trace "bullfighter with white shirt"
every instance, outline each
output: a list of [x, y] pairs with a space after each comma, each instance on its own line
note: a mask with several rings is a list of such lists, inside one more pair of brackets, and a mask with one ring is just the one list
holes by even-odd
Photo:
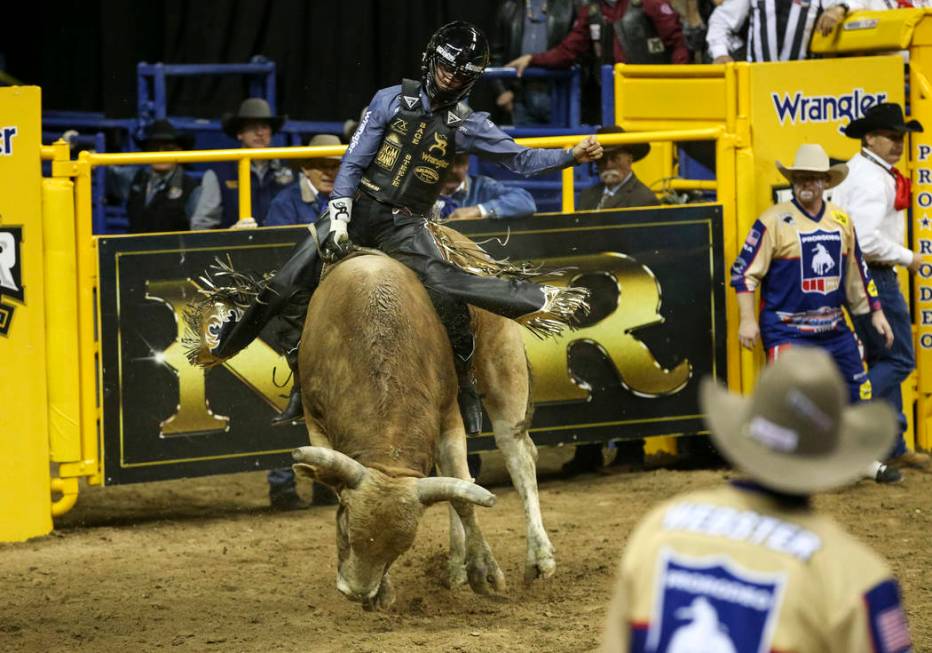
[[862, 118], [853, 121], [844, 129], [847, 137], [861, 139], [862, 149], [848, 163], [849, 175], [833, 192], [833, 201], [846, 210], [854, 225], [865, 261], [875, 282], [884, 312], [894, 332], [893, 347], [887, 348], [862, 316], [853, 316], [857, 332], [863, 344], [874, 397], [888, 401], [900, 415], [900, 436], [891, 455], [891, 462], [900, 467], [928, 468], [930, 462], [927, 454], [907, 451], [902, 435], [907, 422], [902, 410], [901, 384], [914, 369], [915, 361], [910, 313], [900, 289], [895, 267], [900, 264], [914, 274], [918, 271], [921, 260], [920, 254], [905, 247], [906, 211], [910, 204], [910, 181], [894, 167], [902, 156], [905, 133], [924, 131], [917, 120], [906, 121], [901, 106], [883, 102], [869, 109]]

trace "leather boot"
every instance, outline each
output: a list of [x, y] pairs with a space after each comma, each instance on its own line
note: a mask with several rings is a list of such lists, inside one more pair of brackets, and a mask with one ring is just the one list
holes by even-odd
[[465, 430], [468, 436], [477, 436], [481, 431], [483, 423], [483, 413], [480, 395], [474, 381], [470, 366], [468, 361], [463, 361], [455, 354], [459, 385], [458, 403], [464, 424]]
[[293, 370], [294, 374], [294, 378], [293, 385], [287, 406], [282, 413], [272, 419], [270, 423], [274, 426], [285, 426], [296, 425], [305, 423], [301, 393], [300, 382], [297, 374], [297, 370]]
[[280, 331], [278, 336], [280, 345], [285, 352], [285, 356], [291, 372], [293, 384], [288, 403], [283, 412], [271, 420], [272, 426], [287, 426], [305, 423], [302, 400], [298, 361], [300, 341], [307, 304], [310, 298], [308, 293], [305, 299], [302, 293], [298, 293], [293, 301], [282, 314], [283, 327]]
[[476, 387], [471, 367], [471, 360], [475, 346], [475, 342], [468, 305], [450, 296], [428, 288], [428, 294], [447, 333], [453, 350], [454, 363], [459, 383], [458, 402], [467, 435], [474, 436], [481, 432], [483, 417], [480, 395]]

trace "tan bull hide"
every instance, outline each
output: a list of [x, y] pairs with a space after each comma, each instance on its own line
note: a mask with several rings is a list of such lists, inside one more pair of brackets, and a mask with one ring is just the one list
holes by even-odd
[[[470, 481], [466, 460], [466, 439], [456, 399], [457, 387], [450, 344], [424, 288], [411, 270], [386, 256], [364, 256], [346, 260], [326, 274], [310, 303], [302, 339], [299, 365], [307, 425], [312, 446], [295, 451], [296, 471], [332, 485], [341, 497], [337, 515], [338, 546], [338, 590], [369, 608], [385, 607], [395, 600], [388, 575], [391, 564], [412, 545], [424, 506], [436, 501], [451, 500], [451, 530], [450, 585], [467, 581], [479, 594], [503, 590], [505, 580], [476, 522], [472, 504], [491, 505], [495, 497]], [[555, 568], [552, 547], [540, 519], [535, 472], [536, 449], [527, 434], [529, 376], [519, 325], [482, 311], [474, 311], [477, 333], [476, 372], [495, 431], [496, 439], [523, 500], [528, 523], [527, 579], [552, 575]], [[442, 478], [427, 478], [437, 464]]]

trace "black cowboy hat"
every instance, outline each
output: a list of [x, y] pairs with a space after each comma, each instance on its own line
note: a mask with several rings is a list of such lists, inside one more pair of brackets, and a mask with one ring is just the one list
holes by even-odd
[[288, 117], [283, 115], [273, 115], [269, 103], [263, 98], [248, 98], [240, 104], [237, 114], [224, 114], [221, 121], [223, 131], [234, 139], [244, 123], [249, 122], [267, 122], [270, 126], [273, 133], [277, 132]]
[[174, 143], [183, 150], [193, 149], [194, 139], [193, 135], [184, 133], [177, 131], [170, 121], [165, 119], [160, 119], [153, 122], [146, 132], [144, 137], [136, 140], [144, 151], [154, 149], [157, 144]]
[[[644, 158], [649, 154], [651, 147], [649, 143], [632, 143], [628, 144], [603, 145], [604, 154], [607, 155], [615, 152], [624, 151], [628, 152], [632, 157], [635, 162]], [[608, 126], [597, 129], [597, 135], [609, 134], [617, 134], [626, 133], [623, 128], [616, 126]]]
[[916, 120], [905, 121], [904, 114], [901, 106], [893, 103], [882, 103], [869, 108], [861, 118], [851, 121], [844, 129], [844, 133], [851, 138], [861, 138], [871, 132], [879, 130], [888, 130], [900, 133], [911, 132], [923, 132], [923, 128], [920, 122]]

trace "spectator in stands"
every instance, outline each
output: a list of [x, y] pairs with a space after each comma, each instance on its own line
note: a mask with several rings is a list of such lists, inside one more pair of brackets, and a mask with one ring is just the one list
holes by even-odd
[[581, 111], [583, 122], [592, 123], [600, 122], [600, 99], [601, 65], [620, 62], [638, 64], [689, 63], [689, 55], [679, 17], [667, 0], [587, 0], [578, 4], [577, 17], [570, 31], [559, 44], [544, 52], [521, 55], [505, 65], [515, 68], [519, 78], [528, 66], [563, 69], [579, 63], [586, 74], [582, 90]]
[[523, 54], [505, 65], [516, 68], [519, 78], [528, 66], [551, 68], [568, 68], [588, 55], [594, 56], [597, 65], [617, 63], [671, 63], [684, 64], [689, 62], [689, 56], [678, 15], [667, 0], [643, 0], [639, 3], [628, 0], [600, 0], [582, 4], [572, 29], [560, 43], [544, 52], [533, 54]]
[[651, 650], [665, 653], [783, 651], [800, 653], [907, 652], [913, 650], [899, 585], [886, 562], [812, 507], [811, 495], [844, 487], [858, 479], [865, 465], [892, 446], [895, 420], [888, 406], [875, 404], [846, 405], [846, 385], [827, 352], [818, 349], [802, 348], [788, 352], [762, 373], [753, 398], [733, 394], [706, 378], [699, 394], [707, 425], [718, 448], [747, 476], [715, 488], [693, 491], [675, 497], [650, 511], [630, 535], [621, 562], [601, 650], [608, 653]]
[[488, 218], [499, 219], [518, 218], [530, 216], [536, 211], [535, 201], [528, 191], [516, 186], [508, 186], [490, 177], [480, 175], [468, 176], [469, 154], [459, 153], [455, 157], [444, 181], [436, 204], [442, 218], [453, 220]]
[[770, 2], [747, 0], [724, 0], [712, 13], [708, 21], [707, 41], [711, 57], [716, 64], [734, 61], [735, 38], [740, 38], [747, 43], [746, 56], [749, 62], [765, 62], [806, 59], [813, 28], [817, 29], [824, 35], [829, 34], [845, 17], [849, 10], [864, 8], [869, 0], [814, 0], [804, 3], [793, 0], [774, 0]]
[[[575, 0], [505, 0], [500, 7], [492, 40], [491, 65], [501, 66], [523, 55], [543, 52], [557, 45], [569, 31], [573, 23], [575, 14]], [[511, 116], [514, 125], [541, 125], [551, 123], [551, 93], [552, 83], [545, 80], [530, 80], [511, 82], [496, 78], [492, 83], [496, 96], [496, 104]]]
[[[236, 162], [219, 164], [204, 174], [201, 186], [201, 196], [191, 222], [193, 229], [225, 228], [235, 226], [239, 228], [263, 225], [273, 198], [283, 188], [295, 179], [291, 169], [278, 160], [253, 160], [251, 164], [251, 181], [252, 219], [238, 222], [238, 170]], [[242, 147], [256, 149], [269, 147], [274, 133], [278, 131], [287, 117], [273, 115], [267, 101], [261, 98], [248, 98], [242, 102], [236, 114], [226, 114], [221, 121], [224, 132], [240, 141]]]
[[[605, 146], [603, 158], [597, 161], [596, 165], [599, 173], [600, 183], [582, 192], [577, 203], [577, 210], [613, 209], [640, 206], [650, 206], [659, 204], [656, 195], [638, 179], [632, 168], [633, 163], [641, 160], [649, 154], [651, 146], [647, 143], [630, 144]], [[621, 127], [610, 126], [601, 128], [596, 132], [601, 135], [625, 133]]]
[[[671, 3], [680, 15], [685, 39], [694, 63], [712, 63], [712, 58], [709, 54], [706, 40], [708, 22], [713, 10], [724, 1], [722, 0], [671, 0]], [[746, 58], [743, 39], [738, 34], [734, 34], [730, 40], [728, 48], [729, 54], [736, 60], [742, 60]], [[739, 28], [738, 32], [744, 33]]]
[[[582, 192], [576, 204], [577, 210], [615, 209], [642, 206], [653, 206], [659, 204], [656, 195], [638, 179], [632, 169], [632, 164], [646, 157], [651, 149], [648, 143], [603, 146], [603, 158], [596, 162], [599, 173], [600, 183]], [[562, 466], [562, 471], [565, 476], [594, 472], [603, 466], [602, 444], [576, 445], [573, 458]], [[644, 463], [643, 439], [622, 440], [615, 443], [616, 455], [611, 465], [617, 467], [640, 466]], [[623, 128], [611, 126], [601, 128], [596, 132], [600, 135], [624, 133]]]
[[[182, 166], [175, 163], [156, 163], [149, 166], [132, 169], [116, 168], [114, 174], [118, 176], [128, 173], [131, 177], [126, 196], [126, 207], [130, 233], [140, 233], [186, 231], [190, 229], [190, 220], [199, 196], [199, 187], [196, 180], [184, 173]], [[152, 124], [143, 140], [139, 141], [140, 148], [149, 152], [189, 150], [193, 144], [193, 137], [178, 132], [169, 120], [157, 120]]]
[[[871, 399], [871, 387], [855, 337], [847, 326], [843, 310], [844, 305], [853, 317], [869, 314], [870, 326], [889, 348], [893, 343], [894, 335], [884, 315], [875, 285], [862, 258], [852, 222], [840, 207], [823, 200], [824, 191], [836, 186], [846, 177], [848, 169], [845, 164], [830, 165], [827, 154], [820, 145], [804, 144], [799, 147], [792, 168], [777, 163], [777, 168], [790, 182], [793, 192], [792, 201], [779, 203], [764, 212], [753, 225], [731, 269], [731, 284], [737, 292], [740, 319], [738, 335], [741, 346], [751, 349], [762, 339], [768, 361], [774, 361], [797, 345], [817, 346], [830, 353], [847, 381], [851, 403]], [[867, 473], [879, 483], [898, 482], [902, 476], [896, 468], [875, 461]], [[761, 295], [759, 321], [754, 293], [759, 287]]]
[[855, 316], [854, 324], [865, 350], [873, 396], [891, 404], [899, 416], [899, 435], [890, 463], [902, 467], [928, 468], [930, 460], [927, 454], [908, 451], [902, 436], [907, 424], [902, 408], [901, 384], [915, 368], [912, 327], [909, 308], [900, 290], [896, 266], [901, 266], [911, 274], [918, 274], [922, 258], [920, 253], [903, 246], [906, 234], [906, 211], [911, 205], [910, 181], [894, 167], [904, 152], [904, 138], [908, 132], [923, 132], [922, 124], [915, 120], [906, 121], [901, 106], [890, 103], [882, 103], [868, 109], [863, 117], [852, 121], [845, 129], [846, 136], [861, 140], [862, 150], [848, 162], [849, 176], [834, 190], [833, 201], [846, 210], [853, 223], [880, 300], [894, 333], [893, 347], [888, 348], [862, 316]]
[[[298, 179], [281, 191], [273, 200], [265, 222], [265, 226], [275, 226], [305, 224], [313, 223], [326, 210], [333, 184], [340, 165], [341, 155], [295, 160], [294, 165], [300, 172]], [[308, 147], [332, 147], [341, 145], [339, 138], [331, 134], [317, 134], [309, 140]]]

